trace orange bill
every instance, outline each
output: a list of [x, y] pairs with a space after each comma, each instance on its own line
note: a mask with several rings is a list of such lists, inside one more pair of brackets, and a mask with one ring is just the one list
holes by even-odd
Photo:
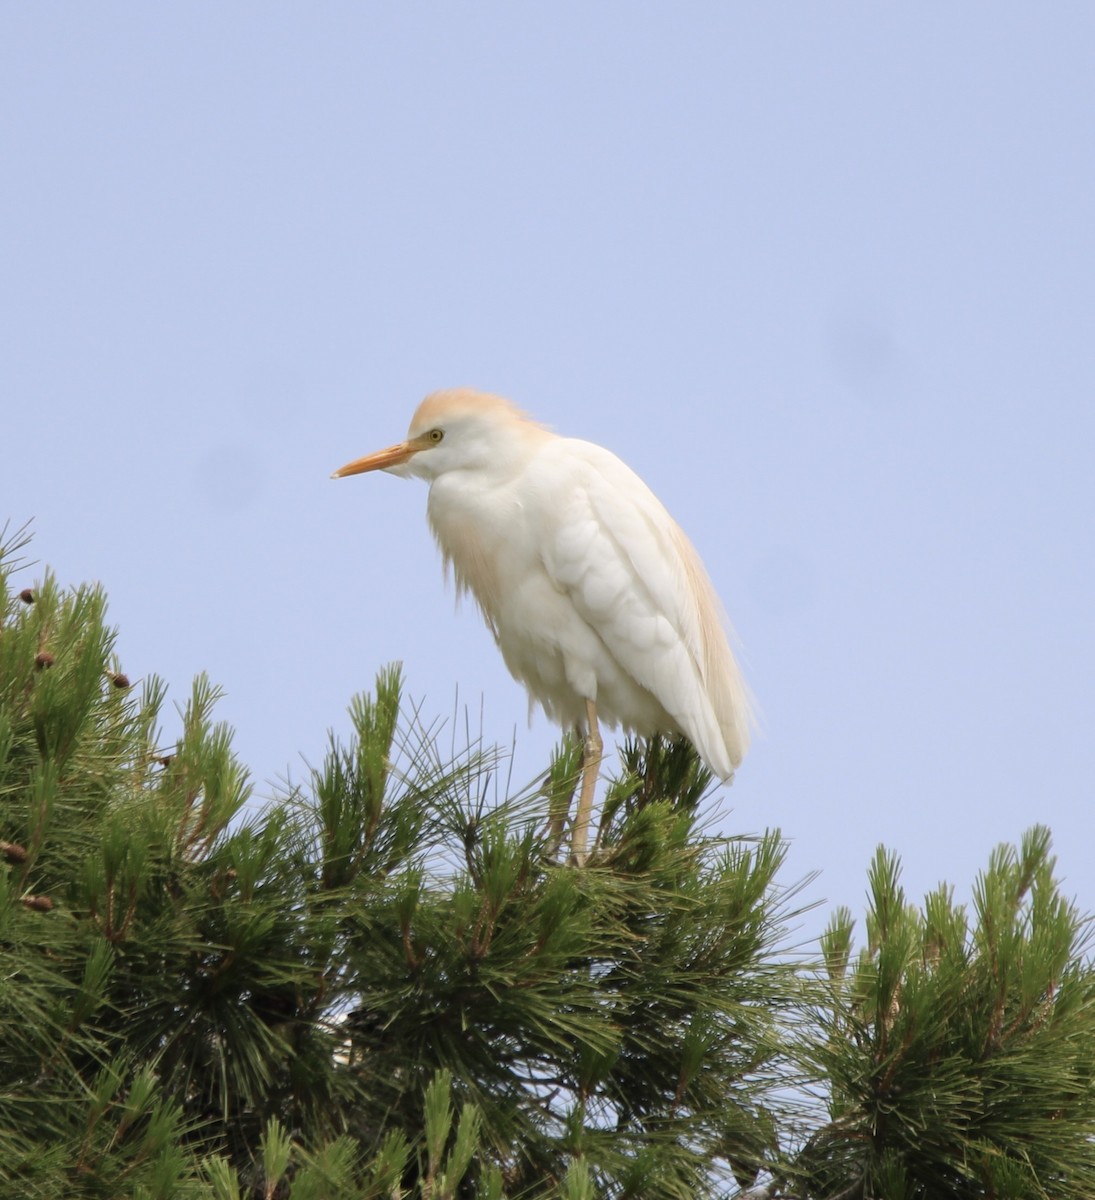
[[333, 472], [332, 478], [338, 478], [386, 468], [404, 463], [417, 452], [418, 448], [405, 441], [382, 450], [352, 461]]

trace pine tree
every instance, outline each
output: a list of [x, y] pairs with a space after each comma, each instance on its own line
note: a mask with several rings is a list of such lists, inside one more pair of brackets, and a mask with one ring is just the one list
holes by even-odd
[[1095, 973], [1086, 955], [1091, 924], [1059, 893], [1047, 829], [1035, 826], [1018, 849], [1000, 846], [974, 887], [973, 922], [944, 886], [928, 896], [921, 911], [906, 902], [896, 856], [880, 848], [872, 865], [866, 947], [854, 959], [852, 914], [838, 909], [823, 940], [826, 980], [810, 1049], [818, 1076], [829, 1083], [831, 1118], [814, 1133], [799, 1162], [807, 1196], [968, 1200], [1077, 1200], [1095, 1193]]
[[218, 692], [203, 678], [195, 683], [175, 745], [164, 746], [160, 723], [165, 688], [153, 678], [134, 688], [118, 668], [99, 590], [62, 591], [49, 574], [31, 592], [13, 593], [9, 561], [0, 595], [0, 833], [7, 862], [0, 905], [0, 943], [9, 966], [0, 985], [0, 1179], [24, 1195], [413, 1195], [689, 1197], [714, 1193], [731, 1168], [754, 1175], [773, 1155], [767, 1095], [789, 1070], [781, 1021], [799, 992], [793, 965], [777, 952], [788, 898], [774, 881], [783, 853], [777, 834], [732, 842], [703, 835], [697, 816], [710, 779], [683, 743], [629, 747], [625, 771], [608, 796], [594, 864], [581, 871], [558, 859], [557, 816], [575, 786], [577, 747], [564, 743], [542, 790], [488, 804], [489, 760], [471, 751], [448, 764], [428, 728], [400, 721], [400, 675], [389, 669], [351, 708], [354, 736], [347, 746], [335, 741], [307, 784], [260, 813], [248, 808], [250, 785], [212, 711]]
[[199, 677], [167, 736], [162, 682], [125, 677], [98, 588], [61, 589], [50, 574], [22, 590], [19, 534], [0, 545], [0, 1196], [233, 1200], [690, 1198], [744, 1194], [789, 1200], [1077, 1197], [1095, 1194], [1095, 973], [1087, 956], [1087, 922], [1059, 894], [1046, 830], [997, 851], [976, 887], [971, 918], [943, 887], [916, 909], [901, 893], [896, 856], [881, 850], [871, 870], [866, 945], [856, 954], [851, 914], [835, 913], [815, 968], [787, 943], [797, 890], [779, 883], [784, 851], [778, 833], [730, 839], [710, 835], [710, 778], [686, 743], [659, 739], [624, 746], [620, 774], [607, 788], [593, 854], [581, 869], [561, 857], [580, 749], [564, 740], [543, 779], [524, 793], [496, 796], [497, 761], [474, 748], [446, 756], [436, 728], [404, 702], [399, 671], [382, 670], [371, 693], [353, 699], [349, 740], [331, 738], [324, 760], [298, 785], [259, 809], [226, 727], [214, 720], [218, 689]]

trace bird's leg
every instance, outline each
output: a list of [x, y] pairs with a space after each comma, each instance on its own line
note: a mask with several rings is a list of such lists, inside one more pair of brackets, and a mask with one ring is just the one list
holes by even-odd
[[587, 724], [584, 744], [581, 787], [577, 812], [572, 834], [572, 859], [578, 866], [585, 863], [589, 828], [595, 791], [603, 750], [603, 743], [599, 732], [595, 701], [586, 699]]

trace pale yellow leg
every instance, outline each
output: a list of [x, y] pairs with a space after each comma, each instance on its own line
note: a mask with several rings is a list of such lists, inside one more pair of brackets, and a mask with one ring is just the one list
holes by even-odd
[[572, 859], [578, 865], [584, 864], [596, 785], [603, 754], [603, 744], [599, 731], [595, 703], [591, 700], [586, 700], [587, 726], [583, 755], [582, 778], [579, 802], [572, 834]]

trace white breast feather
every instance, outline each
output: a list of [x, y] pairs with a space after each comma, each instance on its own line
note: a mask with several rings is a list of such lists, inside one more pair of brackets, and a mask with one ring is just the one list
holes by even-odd
[[[528, 462], [520, 480], [520, 493], [501, 482], [470, 491], [439, 478], [430, 489], [429, 518], [447, 566], [453, 570], [458, 588], [472, 591], [510, 666], [557, 716], [565, 709], [562, 676], [552, 677], [547, 659], [527, 658], [526, 647], [555, 642], [564, 658], [569, 645], [584, 669], [597, 657], [588, 641], [593, 635], [622, 672], [652, 694], [718, 776], [729, 779], [748, 746], [750, 700], [727, 640], [723, 612], [697, 553], [657, 498], [623, 462], [605, 449], [579, 440], [550, 438]], [[561, 602], [565, 593], [582, 628], [576, 628]], [[532, 529], [552, 531], [538, 548], [530, 536]], [[542, 584], [536, 585], [536, 570], [543, 567]]]

